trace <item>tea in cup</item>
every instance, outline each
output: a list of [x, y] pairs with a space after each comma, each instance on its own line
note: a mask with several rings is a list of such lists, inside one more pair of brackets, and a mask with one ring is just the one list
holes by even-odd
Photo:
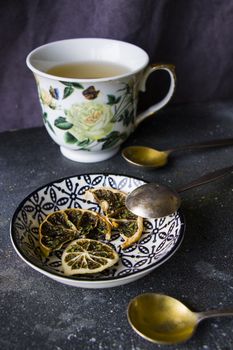
[[[144, 50], [132, 44], [117, 40], [85, 38], [81, 39], [71, 39], [54, 42], [38, 47], [27, 56], [27, 65], [34, 75], [37, 85], [39, 98], [42, 109], [44, 124], [50, 136], [58, 144], [63, 155], [71, 160], [79, 162], [96, 162], [106, 160], [117, 153], [121, 145], [142, 121], [166, 105], [172, 97], [175, 87], [175, 75], [174, 66], [169, 64], [149, 64], [149, 57]], [[168, 72], [170, 77], [170, 85], [167, 95], [159, 102], [150, 107], [145, 111], [137, 115], [137, 104], [139, 91], [146, 91], [146, 81], [150, 74], [157, 70], [164, 70]]]

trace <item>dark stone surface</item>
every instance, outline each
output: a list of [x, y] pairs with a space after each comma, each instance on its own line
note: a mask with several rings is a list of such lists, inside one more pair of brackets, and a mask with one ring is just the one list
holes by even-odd
[[[185, 344], [174, 346], [163, 346], [155, 345], [139, 337], [128, 324], [126, 313], [128, 302], [139, 293], [154, 291], [167, 294], [178, 298], [195, 311], [233, 306], [233, 256], [233, 221], [232, 217], [233, 195], [233, 178], [230, 174], [223, 179], [189, 191], [183, 194], [182, 210], [186, 218], [186, 232], [184, 240], [178, 251], [164, 264], [145, 277], [133, 283], [120, 287], [98, 290], [80, 289], [60, 284], [35, 271], [19, 258], [11, 245], [9, 232], [10, 220], [18, 204], [34, 189], [53, 180], [66, 176], [92, 172], [122, 173], [139, 177], [149, 181], [156, 181], [176, 187], [209, 171], [232, 164], [232, 147], [176, 154], [165, 168], [149, 171], [128, 165], [119, 154], [110, 160], [94, 164], [81, 164], [70, 161], [61, 155], [58, 147], [50, 138], [44, 128], [36, 128], [0, 133], [0, 316], [0, 348], [6, 350], [48, 349], [61, 350], [67, 349], [104, 350], [108, 349], [147, 350], [158, 349], [229, 350], [233, 349], [233, 318], [219, 318], [203, 321], [199, 326], [193, 338]], [[178, 145], [210, 139], [232, 137], [233, 123], [233, 103], [217, 103], [208, 105], [195, 105], [165, 109], [156, 116], [144, 122], [128, 140], [126, 144], [141, 144], [165, 149]]]

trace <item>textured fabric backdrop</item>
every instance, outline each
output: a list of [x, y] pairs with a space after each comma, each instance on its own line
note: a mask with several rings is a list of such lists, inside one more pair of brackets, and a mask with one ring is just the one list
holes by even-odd
[[[171, 104], [206, 102], [229, 99], [233, 99], [233, 45], [232, 41], [233, 23], [233, 0], [95, 0], [59, 0], [55, 1], [43, 0], [0, 0], [0, 103], [1, 108], [0, 131], [16, 128], [24, 128], [42, 124], [41, 113], [34, 80], [32, 74], [25, 65], [25, 58], [30, 51], [38, 46], [48, 42], [69, 38], [82, 37], [101, 37], [118, 39], [134, 43], [147, 51], [150, 57], [151, 62], [166, 62], [175, 64], [177, 73], [177, 89]], [[166, 73], [155, 73], [149, 82], [150, 93], [141, 97], [140, 109], [159, 99], [166, 89], [167, 81]]]

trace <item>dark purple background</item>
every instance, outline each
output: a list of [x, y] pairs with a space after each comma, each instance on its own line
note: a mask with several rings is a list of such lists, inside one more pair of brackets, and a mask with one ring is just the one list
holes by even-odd
[[[32, 74], [25, 65], [25, 58], [30, 51], [38, 46], [48, 42], [69, 38], [82, 37], [101, 37], [118, 39], [133, 43], [141, 47], [147, 51], [152, 62], [166, 62], [175, 64], [177, 73], [177, 89], [171, 104], [203, 102], [232, 99], [233, 93], [233, 1], [229, 0], [103, 0], [59, 0], [55, 1], [39, 0], [0, 0], [0, 100], [1, 112], [0, 131], [16, 128], [24, 128], [42, 124], [41, 111], [38, 100], [35, 83]], [[155, 73], [148, 83], [151, 89], [149, 95], [141, 97], [140, 109], [160, 98], [165, 91], [167, 81], [165, 73]]]

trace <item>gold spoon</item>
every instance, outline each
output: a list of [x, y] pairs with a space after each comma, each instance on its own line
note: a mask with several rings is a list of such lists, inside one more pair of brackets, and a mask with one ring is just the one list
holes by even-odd
[[213, 140], [202, 143], [197, 143], [178, 147], [168, 150], [160, 151], [156, 149], [142, 146], [131, 146], [127, 147], [122, 150], [122, 155], [125, 160], [132, 164], [143, 167], [150, 168], [156, 168], [161, 167], [167, 164], [168, 158], [170, 154], [174, 152], [206, 148], [212, 148], [233, 145], [233, 137], [228, 139]]
[[222, 316], [233, 316], [233, 309], [220, 310], [216, 311], [212, 310], [197, 313], [190, 310], [183, 304], [179, 301], [169, 296], [152, 293], [146, 293], [138, 296], [129, 303], [127, 315], [128, 315], [128, 320], [133, 329], [141, 336], [146, 339], [155, 343], [166, 344], [173, 344], [187, 341], [194, 333], [199, 322], [206, 318]]

